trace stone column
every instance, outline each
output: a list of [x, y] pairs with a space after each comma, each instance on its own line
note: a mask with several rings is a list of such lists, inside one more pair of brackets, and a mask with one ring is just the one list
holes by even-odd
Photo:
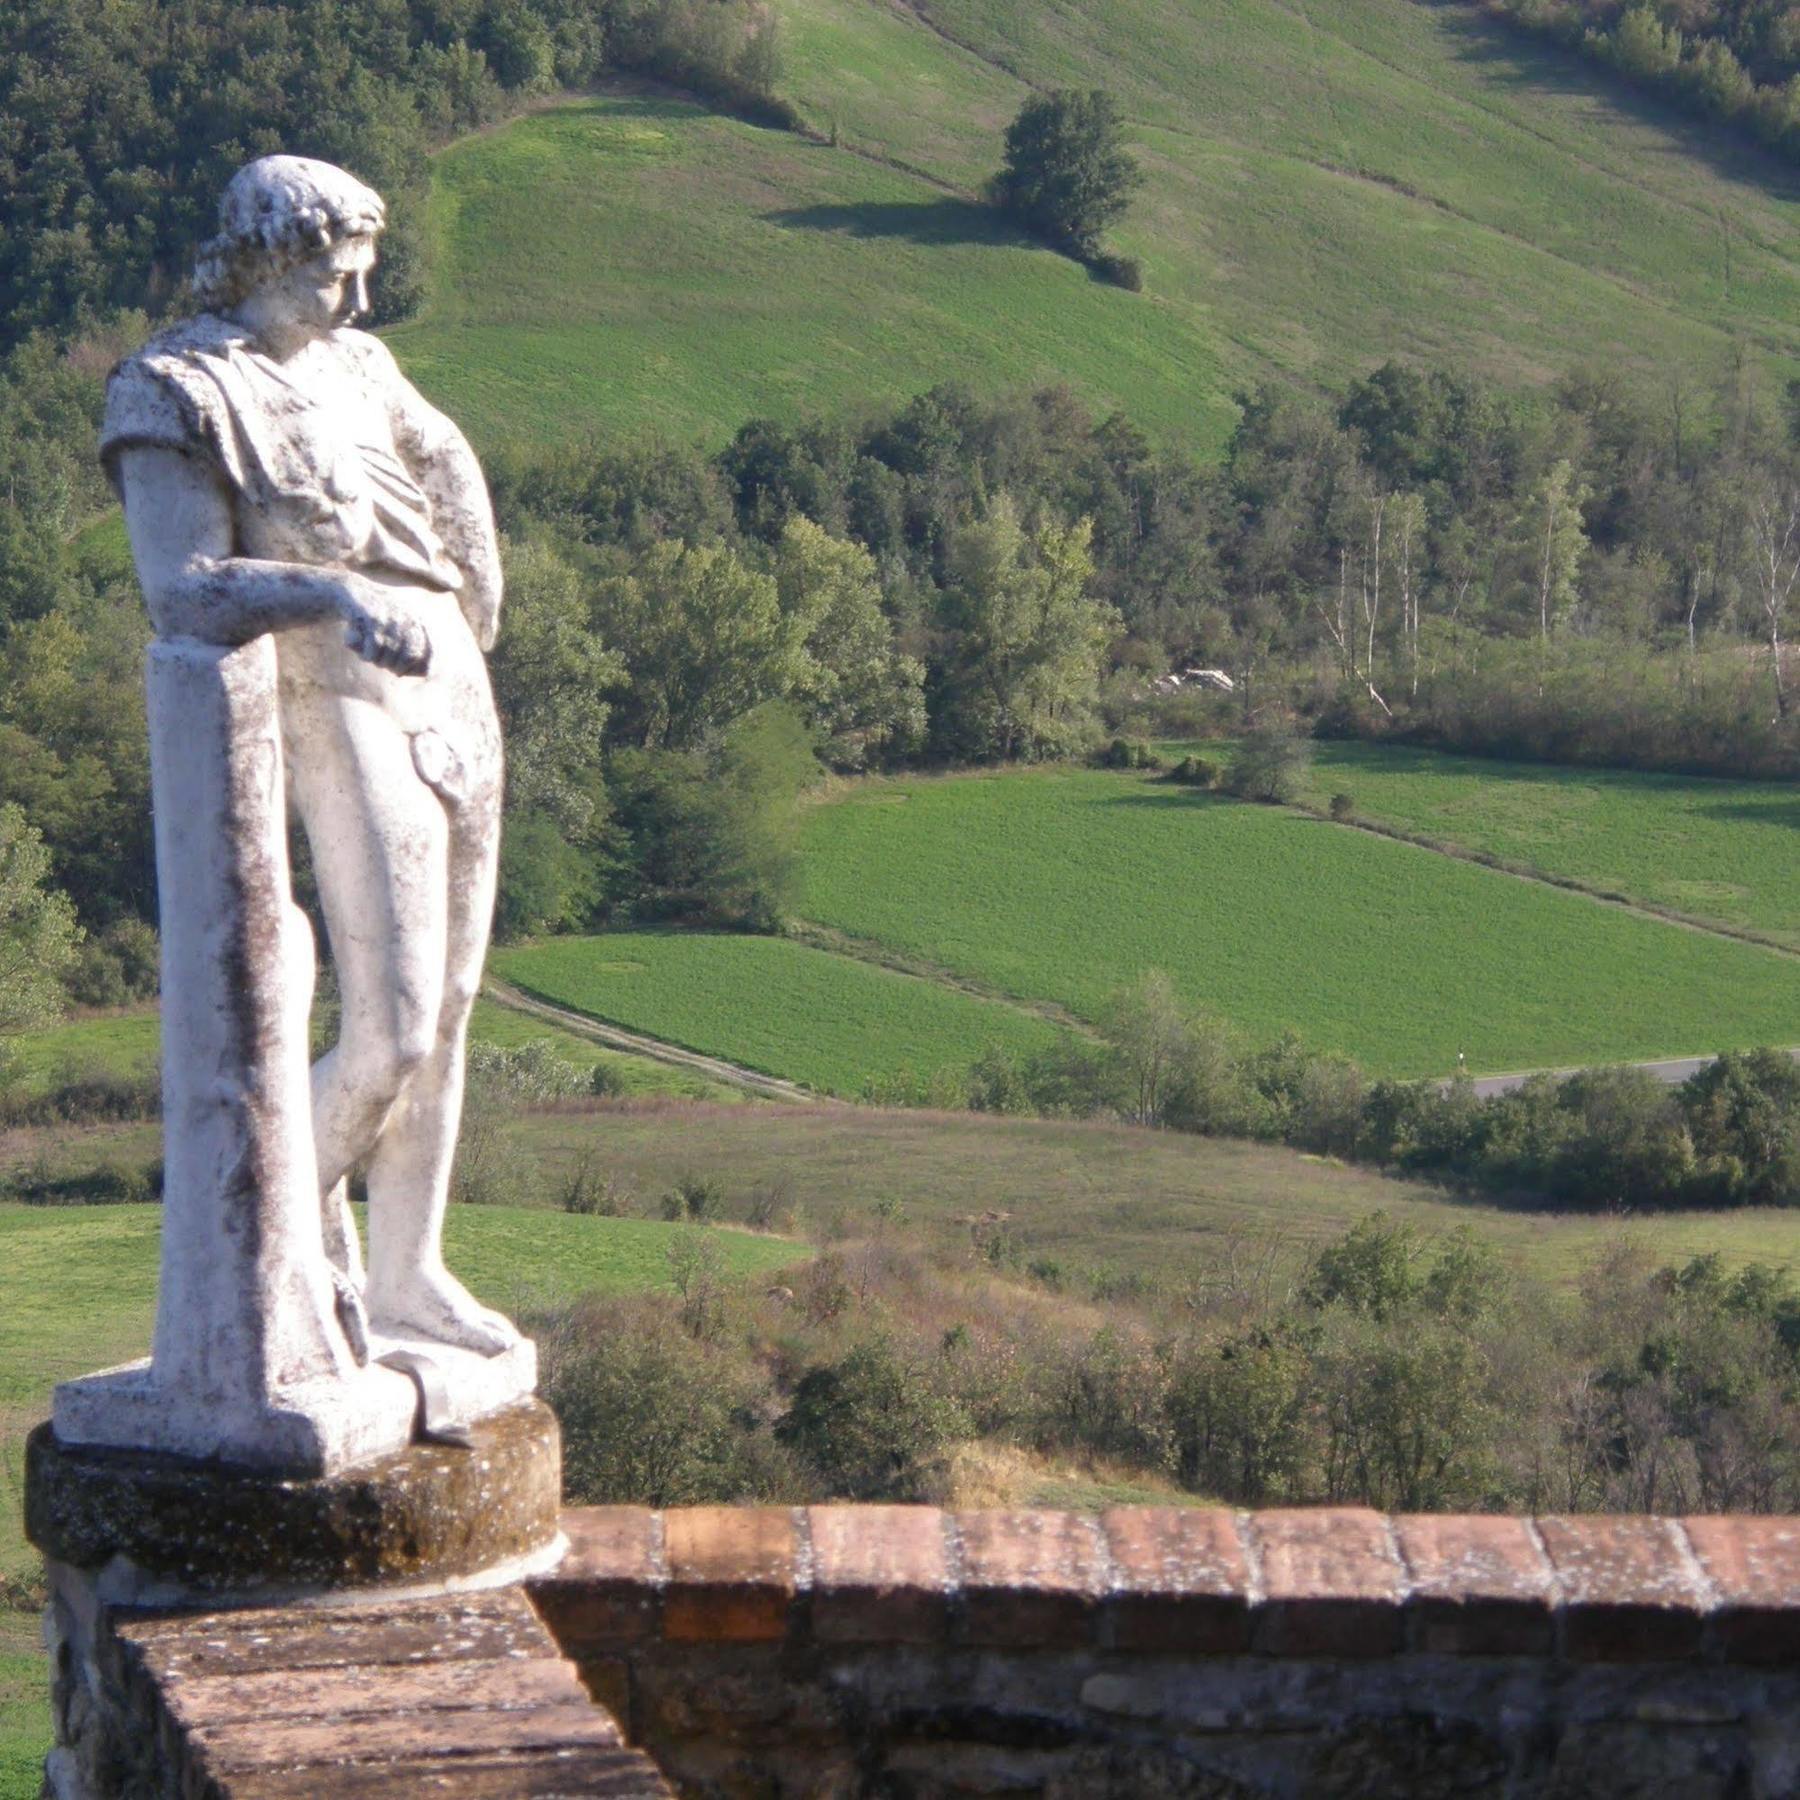
[[152, 1359], [58, 1386], [52, 1419], [59, 1443], [149, 1450], [318, 1476], [406, 1445], [412, 1433], [416, 1397], [410, 1380], [392, 1369], [356, 1366], [338, 1321], [325, 1251], [310, 1119], [308, 1026], [314, 965], [310, 926], [291, 898], [274, 639], [265, 636], [235, 649], [169, 639], [150, 648], [147, 681], [161, 919], [165, 1189], [160, 1288]]

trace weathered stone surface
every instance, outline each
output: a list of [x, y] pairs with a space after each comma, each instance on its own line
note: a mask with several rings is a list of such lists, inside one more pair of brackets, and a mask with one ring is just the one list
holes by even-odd
[[[503, 773], [499, 727], [485, 664], [502, 602], [498, 539], [483, 475], [464, 437], [413, 388], [380, 341], [355, 329], [386, 215], [381, 196], [333, 164], [281, 155], [258, 158], [233, 176], [193, 276], [203, 311], [162, 331], [112, 371], [99, 454], [121, 497], [135, 564], [153, 626], [147, 696], [163, 954], [164, 1232], [154, 1348], [149, 1361], [60, 1385], [52, 1409], [61, 1444], [149, 1451], [307, 1476], [329, 1475], [407, 1446], [419, 1407], [450, 1432], [533, 1392], [536, 1356], [508, 1320], [480, 1304], [445, 1267], [440, 1240], [461, 1110], [463, 1045], [483, 966], [495, 892]], [[316, 957], [310, 928], [293, 899], [287, 848], [289, 801], [304, 825], [341, 996], [339, 1041], [309, 1074], [308, 1018]], [[368, 1180], [367, 1267], [345, 1193], [356, 1168]]]
[[1688, 1658], [1698, 1652], [1707, 1600], [1686, 1541], [1671, 1520], [1643, 1517], [1575, 1515], [1543, 1518], [1536, 1522], [1562, 1591], [1564, 1652], [1576, 1660], [1653, 1661]]
[[748, 1641], [783, 1637], [796, 1591], [795, 1517], [787, 1510], [696, 1507], [665, 1514], [665, 1551], [668, 1583], [663, 1604], [663, 1630], [670, 1639]]
[[28, 1440], [26, 1531], [46, 1556], [78, 1568], [97, 1569], [119, 1555], [146, 1577], [189, 1594], [246, 1594], [392, 1585], [470, 1575], [549, 1548], [559, 1531], [560, 1439], [554, 1416], [531, 1399], [474, 1426], [472, 1449], [422, 1443], [333, 1477], [295, 1478], [253, 1469], [123, 1452], [66, 1449], [44, 1425]]
[[807, 1515], [813, 1561], [812, 1631], [826, 1642], [932, 1643], [941, 1640], [947, 1628], [950, 1596], [954, 1587], [943, 1512], [930, 1506], [812, 1506]]
[[1383, 1517], [1360, 1507], [1266, 1510], [1252, 1515], [1249, 1530], [1260, 1555], [1264, 1592], [1254, 1625], [1256, 1647], [1269, 1655], [1386, 1655], [1398, 1647], [1405, 1578]]
[[1709, 1627], [1723, 1654], [1737, 1662], [1800, 1663], [1800, 1519], [1772, 1517], [1692, 1517], [1681, 1522], [1704, 1575], [1711, 1582], [1718, 1602]]
[[1087, 1641], [1094, 1627], [1101, 1599], [1110, 1584], [1109, 1559], [1098, 1521], [1087, 1514], [1041, 1511], [977, 1511], [954, 1515], [953, 1527], [961, 1552], [963, 1603], [958, 1635], [970, 1644], [1054, 1646]]
[[1114, 1590], [1107, 1604], [1113, 1646], [1121, 1650], [1225, 1654], [1248, 1649], [1250, 1569], [1237, 1520], [1229, 1511], [1200, 1508], [1119, 1507], [1104, 1513], [1102, 1522], [1114, 1569]]
[[1392, 1524], [1410, 1582], [1407, 1610], [1414, 1648], [1430, 1653], [1472, 1655], [1543, 1655], [1553, 1649], [1555, 1587], [1549, 1564], [1527, 1520], [1504, 1516], [1413, 1515], [1397, 1517]]
[[640, 1506], [572, 1507], [561, 1515], [569, 1549], [555, 1568], [529, 1581], [530, 1595], [571, 1655], [580, 1656], [591, 1646], [605, 1647], [650, 1635], [657, 1630], [666, 1575], [660, 1515]]

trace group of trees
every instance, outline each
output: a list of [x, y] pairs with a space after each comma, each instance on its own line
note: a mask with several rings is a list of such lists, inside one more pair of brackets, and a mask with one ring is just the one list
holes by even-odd
[[1537, 1075], [1507, 1093], [1482, 1099], [1466, 1077], [1443, 1082], [1371, 1079], [1349, 1058], [1312, 1050], [1290, 1033], [1266, 1045], [1249, 1045], [1230, 1023], [1182, 1001], [1165, 975], [1153, 970], [1105, 1006], [1091, 1035], [1072, 1035], [1030, 1056], [990, 1047], [968, 1071], [919, 1080], [905, 1074], [871, 1090], [870, 1099], [1042, 1116], [1105, 1117], [1194, 1133], [1267, 1140], [1561, 1208], [1591, 1210], [1800, 1205], [1800, 1065], [1783, 1050], [1726, 1053], [1675, 1087], [1636, 1067], [1598, 1067], [1564, 1077]]
[[[1533, 396], [1457, 374], [1388, 364], [1332, 398], [1269, 388], [1244, 395], [1241, 423], [1216, 468], [1155, 447], [1121, 415], [1097, 417], [1063, 389], [984, 400], [947, 388], [862, 418], [749, 423], [720, 451], [623, 445], [491, 458], [511, 599], [493, 670], [510, 749], [502, 929], [518, 933], [632, 915], [771, 925], [785, 912], [794, 803], [818, 770], [1067, 757], [1126, 720], [1203, 732], [1296, 708], [1320, 730], [1391, 732], [1479, 750], [1763, 774], [1800, 773], [1800, 721], [1790, 705], [1784, 646], [1800, 570], [1800, 410], [1735, 370], [1715, 391], [1641, 392], [1614, 375], [1580, 372]], [[141, 319], [57, 347], [34, 337], [0, 363], [0, 800], [21, 808], [90, 937], [78, 961], [87, 993], [115, 996], [137, 978], [154, 892], [139, 674], [146, 631], [134, 582], [91, 457], [104, 369]], [[1150, 697], [1151, 677], [1195, 660], [1236, 673], [1237, 695]]]
[[36, 327], [63, 333], [123, 308], [163, 309], [177, 294], [195, 246], [212, 231], [217, 197], [228, 175], [249, 158], [279, 149], [348, 164], [389, 200], [390, 226], [377, 293], [380, 317], [399, 317], [416, 302], [421, 274], [417, 234], [430, 144], [493, 119], [535, 93], [585, 85], [607, 69], [650, 70], [744, 110], [775, 112], [776, 31], [771, 11], [754, 0], [21, 0], [0, 10], [0, 210], [8, 225], [0, 246], [0, 350]]
[[1543, 34], [1618, 71], [1628, 81], [1705, 118], [1733, 124], [1784, 156], [1800, 156], [1800, 9], [1786, 0], [1754, 0], [1749, 4], [1723, 4], [1711, 0], [1487, 0], [1493, 10], [1525, 30]]

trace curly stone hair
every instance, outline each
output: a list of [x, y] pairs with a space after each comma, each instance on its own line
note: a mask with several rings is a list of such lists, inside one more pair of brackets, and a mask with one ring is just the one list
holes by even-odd
[[193, 288], [200, 304], [211, 311], [233, 306], [274, 276], [346, 239], [377, 236], [386, 224], [386, 208], [378, 194], [344, 170], [321, 160], [274, 154], [247, 164], [232, 177], [219, 203], [220, 233], [200, 246], [193, 274]]

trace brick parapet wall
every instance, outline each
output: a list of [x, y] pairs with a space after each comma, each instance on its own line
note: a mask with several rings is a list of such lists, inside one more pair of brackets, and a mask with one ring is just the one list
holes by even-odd
[[684, 1792], [693, 1796], [1041, 1793], [1049, 1795], [1605, 1794], [1800, 1795], [1800, 1520], [1386, 1516], [1360, 1509], [943, 1512], [933, 1508], [832, 1506], [788, 1509], [579, 1509], [564, 1515], [572, 1554], [530, 1591], [565, 1655]]

